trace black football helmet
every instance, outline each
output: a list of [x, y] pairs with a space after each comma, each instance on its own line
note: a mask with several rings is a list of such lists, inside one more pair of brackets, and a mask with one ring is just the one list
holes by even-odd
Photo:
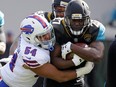
[[74, 35], [81, 35], [83, 32], [85, 27], [87, 27], [90, 23], [90, 12], [89, 7], [86, 2], [85, 2], [82, 0], [73, 0], [70, 2], [69, 3], [66, 8], [65, 13], [65, 17], [64, 18], [66, 23], [69, 28], [71, 33]]
[[[59, 7], [57, 6], [62, 7], [65, 9], [65, 8], [71, 0], [53, 0], [52, 3], [52, 11], [55, 17], [64, 17], [64, 12], [66, 10], [57, 10], [56, 7]], [[63, 14], [63, 16], [59, 16], [56, 14], [60, 14], [59, 13]]]

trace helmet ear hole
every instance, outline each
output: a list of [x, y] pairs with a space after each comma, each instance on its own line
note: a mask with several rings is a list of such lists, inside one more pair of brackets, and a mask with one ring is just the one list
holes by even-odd
[[27, 37], [26, 37], [29, 41], [31, 39]]

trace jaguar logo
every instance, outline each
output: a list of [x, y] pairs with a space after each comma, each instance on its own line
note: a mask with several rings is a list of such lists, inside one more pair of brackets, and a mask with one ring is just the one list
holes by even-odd
[[90, 34], [85, 34], [84, 36], [84, 40], [88, 42], [90, 42], [92, 38], [92, 35]]

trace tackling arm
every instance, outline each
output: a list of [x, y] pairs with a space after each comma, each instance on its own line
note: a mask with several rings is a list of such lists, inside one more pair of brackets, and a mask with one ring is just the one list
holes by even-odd
[[30, 68], [26, 65], [22, 65], [25, 67], [23, 68], [29, 69], [36, 73], [37, 75], [48, 78], [55, 80], [59, 82], [63, 82], [71, 80], [81, 76], [85, 74], [86, 74], [90, 73], [93, 68], [93, 63], [89, 62], [88, 61], [85, 65], [86, 68], [82, 68], [74, 70], [69, 70], [61, 71], [56, 68], [56, 67], [49, 63], [47, 63], [39, 67], [35, 68]]
[[64, 60], [61, 56], [61, 46], [59, 44], [55, 44], [54, 52], [53, 50], [51, 53], [51, 63], [56, 66], [56, 67], [60, 69], [64, 69], [74, 66], [74, 62], [73, 64], [72, 60]]

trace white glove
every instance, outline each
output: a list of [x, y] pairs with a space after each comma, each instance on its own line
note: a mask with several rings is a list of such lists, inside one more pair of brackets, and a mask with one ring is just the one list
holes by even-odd
[[62, 45], [61, 50], [62, 54], [61, 52], [62, 56], [63, 57], [61, 58], [66, 59], [66, 55], [71, 52], [71, 49], [70, 48], [72, 43], [70, 42], [65, 43], [67, 44]]
[[77, 66], [81, 64], [81, 63], [85, 60], [78, 56], [79, 55], [74, 54], [73, 57], [72, 62], [73, 60], [74, 65]]
[[[5, 42], [0, 42], [0, 54], [3, 54], [5, 51], [6, 47]], [[1, 35], [0, 34], [0, 36], [1, 36]]]
[[11, 55], [7, 58], [4, 58], [0, 59], [0, 62], [2, 62], [6, 63], [10, 61], [11, 61], [11, 59], [13, 55]]
[[87, 74], [91, 72], [94, 66], [94, 63], [92, 62], [86, 62], [85, 66], [81, 68], [77, 69], [76, 68], [77, 77], [79, 77], [83, 75]]

